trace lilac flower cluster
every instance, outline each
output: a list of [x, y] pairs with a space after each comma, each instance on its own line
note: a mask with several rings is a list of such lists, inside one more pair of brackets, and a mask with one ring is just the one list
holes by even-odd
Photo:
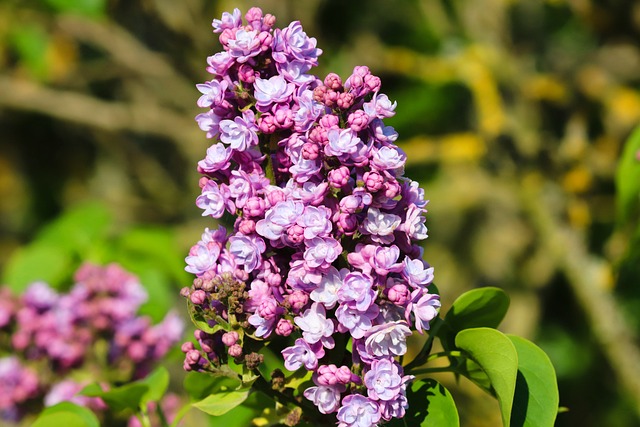
[[[196, 334], [201, 350], [190, 343], [184, 344], [186, 370], [208, 370], [230, 356], [238, 362], [256, 361], [255, 353], [245, 354], [247, 341], [266, 340], [274, 336], [291, 337], [292, 345], [282, 351], [286, 370], [312, 370], [314, 386], [307, 388], [304, 394], [323, 414], [336, 413], [340, 426], [373, 426], [384, 420], [403, 417], [407, 408], [406, 385], [410, 380], [396, 359], [407, 351], [406, 339], [415, 330], [423, 333], [440, 308], [439, 296], [426, 289], [433, 280], [433, 269], [422, 260], [423, 250], [417, 243], [427, 237], [424, 193], [417, 183], [403, 176], [406, 155], [395, 143], [398, 133], [383, 120], [395, 114], [396, 103], [380, 92], [382, 82], [364, 66], [357, 66], [345, 81], [332, 72], [322, 80], [308, 73], [321, 55], [315, 39], [307, 36], [299, 22], [293, 22], [283, 29], [274, 28], [275, 18], [254, 7], [245, 14], [245, 24], [238, 8], [212, 23], [224, 50], [206, 59], [212, 80], [196, 86], [202, 95], [197, 104], [208, 110], [196, 117], [198, 125], [214, 142], [198, 165], [201, 193], [196, 202], [206, 216], [221, 218], [227, 213], [234, 219], [233, 231], [206, 229], [186, 259], [186, 270], [196, 276], [193, 286], [182, 291], [189, 300], [193, 317], [208, 322]], [[341, 367], [327, 362], [338, 340], [343, 351], [346, 342], [351, 342], [351, 360]]]
[[[27, 398], [48, 406], [66, 400], [98, 410], [106, 408], [100, 399], [75, 396], [86, 384], [71, 379], [75, 372], [85, 369], [117, 370], [121, 378], [130, 380], [144, 377], [166, 353], [181, 339], [184, 325], [177, 313], [169, 313], [161, 323], [153, 326], [148, 318], [136, 316], [137, 311], [148, 295], [135, 277], [114, 264], [103, 267], [85, 263], [75, 274], [75, 285], [66, 293], [59, 293], [43, 282], [32, 283], [20, 297], [13, 297], [8, 290], [3, 289], [0, 305], [0, 335], [7, 348], [1, 349], [16, 356], [0, 360], [0, 382], [3, 386], [0, 408], [2, 418], [15, 420], [20, 416]], [[47, 374], [34, 376], [29, 366], [47, 367]], [[101, 359], [107, 366], [92, 366]], [[13, 379], [20, 372], [20, 381]]]

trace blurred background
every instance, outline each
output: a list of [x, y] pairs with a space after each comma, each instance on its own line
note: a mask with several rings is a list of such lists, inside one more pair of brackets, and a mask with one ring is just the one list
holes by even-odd
[[[397, 115], [386, 122], [400, 133], [399, 144], [409, 156], [406, 175], [421, 182], [430, 201], [425, 259], [434, 266], [445, 310], [462, 291], [481, 286], [499, 286], [511, 296], [511, 309], [501, 329], [532, 339], [548, 353], [558, 373], [561, 405], [568, 410], [558, 416], [557, 426], [640, 426], [640, 237], [638, 215], [640, 134], [631, 134], [640, 121], [640, 3], [629, 0], [403, 0], [399, 1], [275, 0], [269, 1], [159, 0], [0, 0], [0, 268], [3, 284], [18, 292], [38, 278], [63, 291], [80, 261], [118, 262], [139, 276], [151, 296], [142, 311], [158, 322], [172, 306], [187, 314], [177, 292], [191, 280], [183, 270], [187, 250], [212, 223], [193, 203], [199, 192], [195, 167], [210, 143], [192, 119], [198, 112], [196, 83], [208, 80], [205, 58], [221, 49], [209, 25], [224, 12], [256, 5], [277, 17], [277, 27], [298, 19], [324, 52], [314, 73], [322, 77], [332, 70], [346, 79], [355, 65], [366, 65], [383, 80], [382, 91], [398, 102]], [[468, 384], [441, 377], [457, 400], [463, 426], [500, 426], [497, 402]], [[182, 355], [178, 352], [173, 369], [179, 381]]]

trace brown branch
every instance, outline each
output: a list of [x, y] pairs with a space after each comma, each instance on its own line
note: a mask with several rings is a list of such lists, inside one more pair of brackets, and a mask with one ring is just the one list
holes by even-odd
[[584, 236], [562, 223], [557, 213], [553, 212], [554, 200], [558, 200], [559, 189], [552, 182], [542, 186], [525, 185], [525, 189], [522, 193], [524, 206], [531, 217], [542, 243], [556, 260], [558, 265], [565, 275], [574, 294], [589, 323], [589, 327], [593, 332], [618, 381], [634, 404], [636, 411], [640, 416], [640, 350], [636, 344], [636, 338], [624, 319], [622, 311], [608, 287], [609, 266], [606, 261], [587, 252]]
[[180, 115], [168, 109], [152, 104], [137, 104], [121, 102], [108, 102], [75, 92], [52, 89], [32, 83], [0, 75], [0, 107], [43, 114], [55, 118], [113, 132], [128, 131], [165, 137], [174, 141], [182, 154], [190, 161], [194, 162], [203, 156], [203, 148], [194, 141], [202, 141], [202, 136], [192, 118]]

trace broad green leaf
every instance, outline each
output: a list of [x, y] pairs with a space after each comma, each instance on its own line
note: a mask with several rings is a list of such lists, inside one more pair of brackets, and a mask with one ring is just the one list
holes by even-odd
[[36, 281], [44, 281], [52, 287], [58, 289], [62, 286], [65, 281], [72, 275], [73, 266], [72, 257], [66, 252], [61, 250], [55, 246], [43, 244], [33, 244], [18, 249], [10, 258], [7, 262], [2, 280], [9, 288], [17, 293], [24, 291], [30, 284]]
[[193, 403], [193, 406], [208, 414], [216, 416], [223, 415], [244, 402], [247, 398], [249, 396], [250, 388], [243, 388], [243, 389], [220, 392], [215, 394], [210, 395], [201, 401]]
[[508, 309], [510, 300], [508, 296], [503, 290], [493, 287], [484, 287], [465, 292], [456, 299], [444, 318], [444, 323], [437, 333], [442, 342], [445, 349], [450, 349], [454, 346], [455, 336], [464, 329], [481, 327], [496, 328], [500, 323], [504, 317]]
[[131, 383], [105, 391], [103, 391], [99, 385], [94, 383], [84, 388], [79, 394], [91, 397], [100, 397], [112, 411], [117, 412], [128, 409], [136, 411], [147, 394], [149, 390], [148, 385], [137, 383]]
[[130, 230], [119, 239], [118, 244], [118, 250], [124, 258], [132, 259], [131, 258], [147, 260], [154, 263], [156, 268], [166, 273], [175, 283], [179, 284], [179, 289], [193, 277], [184, 270], [185, 265], [184, 260], [186, 254], [183, 250], [188, 251], [188, 248], [181, 248], [176, 243], [176, 239], [173, 231], [166, 228], [148, 227], [139, 227]]
[[226, 427], [244, 427], [252, 425], [252, 420], [257, 417], [260, 416], [265, 408], [273, 408], [275, 402], [262, 392], [252, 392], [249, 396], [242, 404], [235, 407], [225, 414], [218, 416], [210, 417], [210, 426], [215, 427], [223, 426]]
[[68, 402], [62, 402], [54, 406], [45, 409], [38, 417], [32, 425], [32, 427], [49, 427], [53, 426], [76, 427], [99, 427], [100, 424], [95, 414], [90, 410], [84, 407]]
[[191, 372], [186, 375], [183, 384], [185, 391], [194, 399], [200, 400], [211, 394], [213, 394], [224, 391], [235, 390], [241, 385], [240, 379], [221, 375], [218, 376], [202, 374], [202, 373]]
[[91, 251], [98, 241], [105, 238], [108, 230], [112, 222], [112, 216], [108, 209], [103, 203], [97, 202], [91, 202], [78, 205], [66, 211], [60, 216], [50, 223], [46, 225], [36, 238], [36, 242], [49, 244], [57, 247], [62, 250], [80, 255], [83, 260], [86, 259], [86, 253]]
[[409, 407], [404, 418], [392, 420], [388, 425], [391, 427], [436, 427], [457, 427], [460, 425], [457, 409], [453, 398], [450, 393], [444, 386], [433, 379], [425, 379], [423, 380], [417, 380], [413, 382], [407, 392]]
[[515, 346], [507, 336], [497, 330], [489, 328], [464, 329], [456, 335], [455, 342], [456, 347], [465, 352], [487, 375], [499, 403], [504, 427], [509, 427], [518, 371], [518, 356]]
[[510, 300], [508, 296], [502, 289], [493, 287], [484, 287], [465, 292], [456, 299], [445, 317], [445, 322], [456, 331], [470, 328], [483, 327], [496, 328], [503, 319], [508, 309]]
[[514, 427], [553, 427], [559, 406], [559, 394], [555, 370], [549, 358], [544, 351], [531, 342], [518, 336], [508, 335], [515, 347], [518, 354], [518, 374], [514, 399], [514, 405], [510, 423]]
[[168, 388], [170, 378], [169, 373], [165, 367], [161, 366], [152, 371], [147, 377], [135, 382], [144, 385], [148, 386], [148, 390], [142, 398], [141, 403], [143, 405], [149, 402], [159, 402]]
[[626, 142], [622, 155], [617, 168], [616, 177], [616, 209], [619, 222], [623, 224], [640, 211], [640, 161], [638, 157], [640, 150], [640, 127], [637, 127]]

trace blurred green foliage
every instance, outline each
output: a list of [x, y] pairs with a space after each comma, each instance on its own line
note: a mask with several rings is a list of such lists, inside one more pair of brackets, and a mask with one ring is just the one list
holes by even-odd
[[[388, 122], [400, 132], [400, 145], [408, 154], [407, 175], [422, 182], [430, 201], [425, 259], [434, 266], [445, 309], [465, 290], [490, 285], [506, 289], [512, 304], [501, 329], [534, 340], [549, 354], [559, 376], [560, 404], [570, 409], [558, 417], [557, 426], [640, 425], [637, 396], [630, 393], [620, 361], [627, 356], [607, 346], [601, 328], [622, 312], [624, 321], [611, 326], [637, 345], [640, 326], [640, 255], [638, 131], [631, 133], [640, 123], [640, 7], [635, 1], [497, 0], [377, 0], [345, 2], [334, 0], [263, 0], [258, 5], [276, 15], [280, 25], [298, 19], [323, 50], [321, 76], [332, 70], [346, 77], [355, 65], [366, 65], [383, 80], [382, 90], [398, 102], [397, 115]], [[0, 3], [0, 177], [0, 266], [4, 283], [18, 290], [32, 280], [43, 279], [55, 286], [64, 283], [81, 260], [116, 261], [139, 276], [151, 296], [143, 311], [157, 319], [178, 301], [177, 290], [191, 279], [183, 272], [182, 260], [205, 226], [216, 226], [201, 217], [193, 202], [198, 192], [195, 164], [204, 155], [208, 142], [192, 120], [197, 112], [195, 83], [206, 80], [205, 58], [220, 49], [209, 28], [210, 20], [235, 7], [245, 11], [256, 2], [242, 1], [5, 0]], [[463, 426], [499, 425], [500, 413], [491, 400], [475, 394], [465, 383], [451, 384], [439, 379], [456, 397]], [[585, 303], [580, 289], [596, 289], [614, 302], [614, 313], [599, 312], [600, 302]], [[185, 419], [190, 423], [198, 416], [191, 411]]]

